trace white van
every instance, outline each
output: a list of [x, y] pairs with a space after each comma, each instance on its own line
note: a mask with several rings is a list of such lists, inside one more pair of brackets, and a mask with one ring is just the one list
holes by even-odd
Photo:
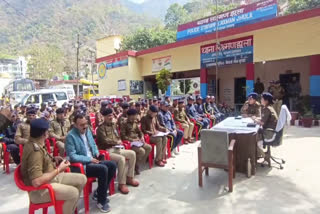
[[67, 91], [59, 89], [46, 89], [42, 90], [39, 90], [35, 92], [27, 94], [23, 99], [22, 98], [21, 104], [26, 105], [33, 104], [40, 107], [40, 104], [44, 102], [49, 102], [54, 101], [56, 102], [58, 107], [61, 107], [66, 101], [68, 104], [69, 100], [67, 92]]
[[75, 99], [75, 92], [72, 84], [59, 84], [61, 85], [56, 85], [49, 87], [52, 89], [62, 89], [66, 91], [68, 95], [68, 98], [71, 99]]

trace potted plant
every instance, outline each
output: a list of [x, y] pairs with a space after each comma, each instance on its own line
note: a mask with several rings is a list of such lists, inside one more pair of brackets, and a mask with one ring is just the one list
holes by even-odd
[[153, 98], [153, 94], [151, 90], [147, 90], [149, 91], [146, 91], [146, 98], [148, 99], [152, 99]]
[[303, 115], [302, 119], [302, 123], [304, 127], [309, 128], [312, 126], [313, 120], [313, 115], [312, 111], [308, 111]]
[[171, 74], [170, 71], [166, 69], [161, 69], [163, 70], [160, 70], [158, 74], [156, 76], [157, 85], [163, 95], [165, 93], [168, 87], [171, 83], [172, 79], [171, 80], [172, 76], [172, 72]]

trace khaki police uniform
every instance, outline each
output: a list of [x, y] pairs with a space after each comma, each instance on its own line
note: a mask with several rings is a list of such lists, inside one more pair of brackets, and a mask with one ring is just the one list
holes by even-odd
[[281, 85], [273, 85], [269, 88], [269, 92], [273, 95], [274, 102], [273, 106], [275, 111], [276, 111], [277, 115], [279, 116], [281, 109], [281, 108], [283, 102], [282, 100], [284, 96], [285, 92]]
[[150, 143], [152, 143], [156, 144], [156, 161], [160, 161], [164, 160], [166, 155], [167, 137], [165, 136], [158, 136], [156, 137], [152, 135], [155, 135], [157, 131], [165, 132], [167, 131], [165, 127], [163, 127], [160, 125], [158, 120], [157, 117], [152, 118], [148, 113], [147, 115], [142, 118], [141, 121], [141, 129], [144, 134], [148, 134], [150, 137]]
[[20, 123], [17, 127], [17, 128], [14, 140], [16, 144], [26, 144], [28, 142], [30, 135], [30, 124], [27, 120], [27, 122]]
[[[143, 134], [139, 127], [139, 125], [137, 121], [131, 121], [128, 119], [122, 123], [120, 127], [121, 140], [125, 140], [130, 142], [137, 141], [141, 141], [142, 138], [143, 140]], [[139, 163], [140, 164], [144, 164], [146, 161], [152, 149], [152, 148], [149, 144], [145, 143], [140, 147], [132, 146], [131, 148], [136, 154], [137, 159]]]
[[127, 114], [123, 113], [119, 116], [119, 117], [117, 121], [118, 128], [119, 127], [120, 127], [123, 122], [127, 119]]
[[[21, 172], [24, 183], [28, 186], [32, 186], [32, 180], [41, 177], [44, 173], [49, 173], [56, 169], [55, 165], [51, 156], [49, 155], [44, 147], [44, 142], [40, 142], [39, 139], [31, 138], [27, 144], [25, 144], [24, 149], [21, 166]], [[76, 207], [80, 196], [80, 194], [87, 181], [86, 175], [75, 173], [61, 173], [56, 176], [49, 182], [52, 186], [55, 193], [56, 200], [60, 200], [64, 201], [63, 210], [63, 214], [72, 214]], [[29, 197], [31, 202], [36, 204], [45, 203], [51, 201], [51, 199], [47, 189], [42, 190], [34, 191], [29, 193]]]
[[[100, 150], [108, 150], [111, 160], [116, 162], [118, 166], [118, 178], [119, 184], [126, 184], [127, 177], [134, 178], [134, 172], [136, 161], [136, 155], [134, 151], [116, 148], [113, 147], [121, 144], [120, 137], [118, 133], [116, 124], [112, 122], [113, 123], [109, 123], [105, 122], [99, 126], [96, 133], [97, 137], [97, 145]], [[128, 160], [128, 167], [126, 167], [126, 160]]]
[[[263, 139], [262, 136], [263, 135], [265, 139], [269, 139], [273, 137], [274, 133], [273, 131], [267, 129], [270, 129], [275, 130], [277, 124], [278, 118], [277, 114], [275, 110], [272, 106], [268, 105], [270, 106], [263, 107], [261, 111], [261, 122], [263, 122], [264, 123], [262, 131], [262, 134], [259, 135], [259, 139], [260, 141]], [[257, 153], [257, 155], [261, 157], [264, 157], [265, 155], [261, 147], [262, 147], [262, 143], [260, 146], [258, 142]]]
[[59, 121], [56, 119], [50, 122], [49, 135], [49, 136], [56, 139], [56, 143], [58, 148], [59, 148], [59, 155], [62, 157], [64, 157], [65, 152], [65, 148], [64, 139], [66, 136], [70, 128], [70, 122], [67, 120]]
[[245, 116], [251, 117], [254, 116], [258, 118], [262, 117], [261, 116], [261, 107], [260, 103], [256, 101], [253, 105], [249, 104], [249, 100], [248, 102], [247, 100], [241, 109], [241, 114]]
[[181, 123], [181, 125], [184, 130], [184, 139], [190, 139], [192, 138], [193, 128], [194, 130], [194, 125], [189, 119], [187, 116], [185, 111], [184, 108], [180, 109], [179, 108], [175, 108], [174, 111], [174, 120]]

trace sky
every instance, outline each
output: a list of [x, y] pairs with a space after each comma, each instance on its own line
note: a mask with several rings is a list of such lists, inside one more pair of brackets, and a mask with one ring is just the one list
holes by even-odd
[[142, 3], [146, 0], [129, 0], [136, 3]]

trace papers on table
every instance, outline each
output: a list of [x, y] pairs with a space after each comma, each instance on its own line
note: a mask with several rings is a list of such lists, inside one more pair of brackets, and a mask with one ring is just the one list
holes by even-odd
[[236, 119], [233, 117], [229, 117], [212, 128], [214, 130], [226, 131], [230, 133], [253, 133], [258, 132], [259, 128], [258, 124], [254, 127], [248, 127], [246, 126], [250, 123], [254, 123], [255, 122], [251, 119], [253, 118], [246, 118]]
[[170, 132], [165, 132], [167, 133], [163, 132], [158, 132], [157, 134], [152, 136], [153, 137], [160, 137], [168, 135]]
[[132, 142], [131, 143], [131, 148], [133, 146], [138, 147], [142, 147], [143, 146], [143, 142], [139, 141], [134, 141]]

